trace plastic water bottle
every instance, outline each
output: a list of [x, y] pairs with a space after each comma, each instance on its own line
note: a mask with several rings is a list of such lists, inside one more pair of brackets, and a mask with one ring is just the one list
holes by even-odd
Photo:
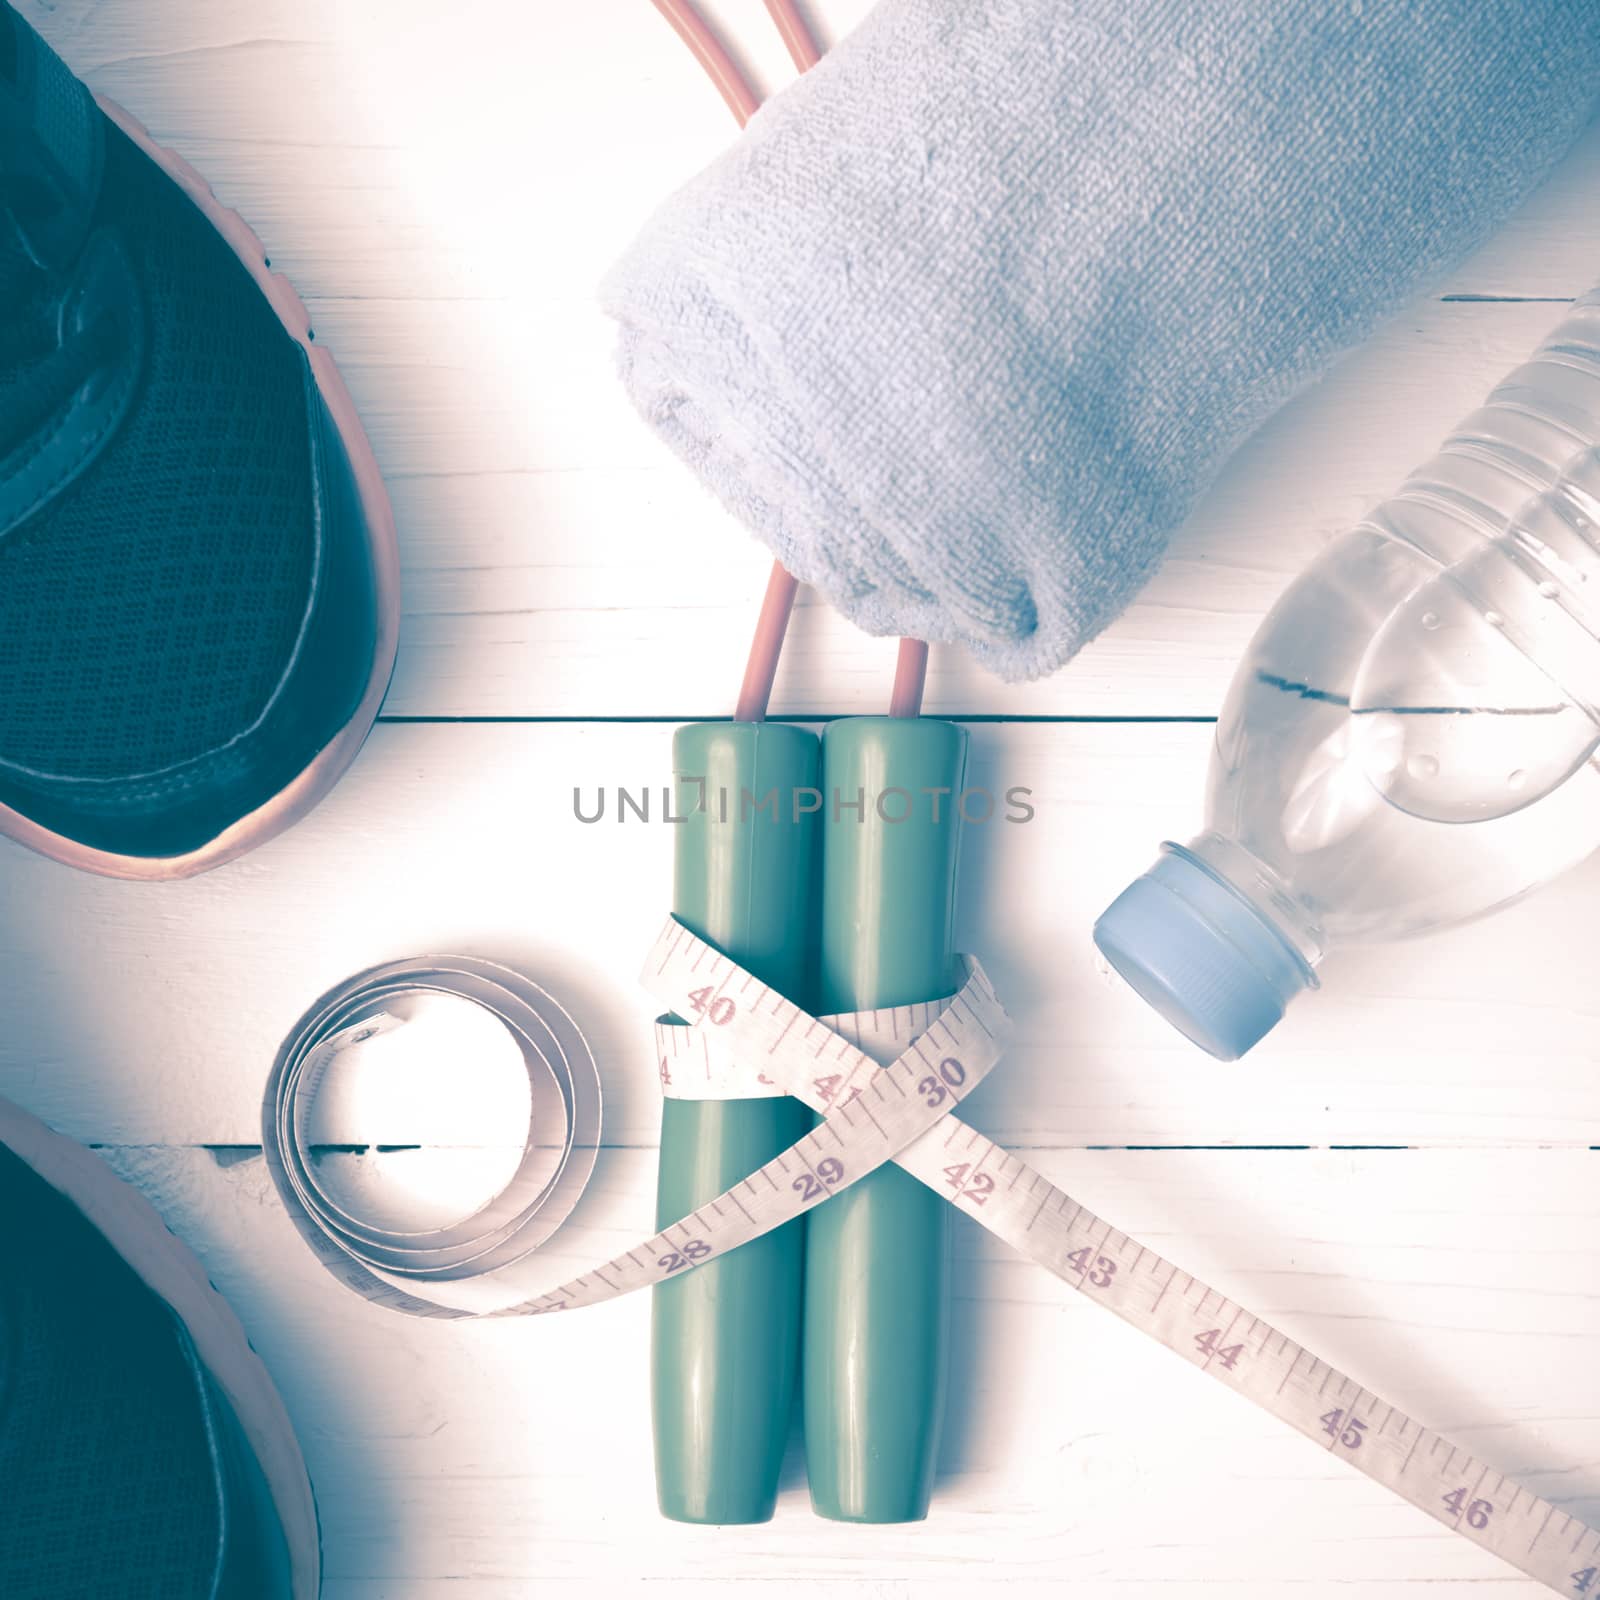
[[1205, 832], [1186, 845], [1173, 845], [1103, 913], [1094, 933], [1101, 950], [1133, 988], [1193, 1041], [1223, 1060], [1239, 1057], [1277, 1023], [1333, 945], [1419, 936], [1502, 907], [1584, 859], [1600, 842], [1600, 290], [1582, 299], [1530, 361], [1512, 372], [1396, 495], [1328, 549], [1288, 590], [1264, 622], [1236, 675], [1215, 734]]

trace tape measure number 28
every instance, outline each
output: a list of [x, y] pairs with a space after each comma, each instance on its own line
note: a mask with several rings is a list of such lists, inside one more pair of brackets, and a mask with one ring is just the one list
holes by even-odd
[[1014, 1249], [1247, 1399], [1449, 1527], [1563, 1595], [1600, 1600], [1600, 1531], [1512, 1482], [1462, 1447], [1406, 1415], [1261, 1319], [1105, 1221], [962, 1120], [954, 1109], [999, 1059], [1010, 1025], [980, 967], [970, 960], [964, 987], [945, 1004], [818, 1020], [805, 1013], [670, 919], [647, 960], [642, 981], [664, 1005], [693, 1021], [670, 1046], [707, 1070], [794, 1095], [826, 1117], [804, 1140], [691, 1216], [591, 1272], [516, 1309], [528, 1314], [574, 1308], [661, 1281], [779, 1226], [890, 1159], [962, 1208]]

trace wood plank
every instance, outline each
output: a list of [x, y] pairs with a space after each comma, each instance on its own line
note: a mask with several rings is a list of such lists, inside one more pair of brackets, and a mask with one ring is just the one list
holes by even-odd
[[[635, 418], [611, 372], [611, 331], [593, 303], [594, 286], [649, 209], [729, 138], [726, 115], [668, 30], [637, 0], [521, 10], [485, 0], [444, 8], [404, 0], [377, 10], [282, 0], [146, 7], [125, 0], [36, 2], [28, 13], [95, 85], [122, 100], [195, 161], [261, 231], [275, 259], [310, 298], [321, 334], [341, 357], [393, 486], [404, 544], [407, 626], [389, 712], [405, 716], [704, 715], [728, 707], [768, 559]], [[934, 653], [928, 707], [949, 714], [1211, 715], [1260, 615], [1293, 572], [1397, 483], [1557, 319], [1559, 305], [1440, 302], [1437, 294], [1564, 298], [1584, 290], [1600, 250], [1600, 212], [1583, 202], [1600, 175], [1600, 129], [1505, 232], [1266, 428], [1233, 463], [1176, 539], [1170, 561], [1136, 605], [1067, 670], [1034, 685], [1001, 686], [953, 650]], [[886, 697], [893, 643], [863, 637], [819, 602], [803, 603], [774, 702], [787, 715], [876, 710]], [[724, 0], [765, 81], [785, 82], [782, 52], [763, 16]], [[831, 0], [817, 8], [835, 35], [866, 10], [866, 0]]]
[[[762, 1580], [775, 1595], [871, 1582], [873, 1593], [926, 1593], [924, 1585], [1073, 1585], [1074, 1593], [1276, 1593], [1409, 1595], [1429, 1584], [1529, 1598], [1543, 1591], [1178, 1362], [963, 1220], [957, 1227], [951, 1401], [934, 1512], [926, 1524], [865, 1530], [823, 1522], [810, 1514], [798, 1450], [791, 1455], [776, 1520], [764, 1527], [710, 1531], [664, 1523], [654, 1510], [648, 1430], [647, 1301], [644, 1295], [562, 1319], [449, 1325], [411, 1320], [366, 1304], [326, 1275], [292, 1233], [257, 1158], [220, 1167], [202, 1151], [110, 1151], [198, 1250], [278, 1379], [300, 1430], [319, 1495], [330, 1592], [342, 1600], [507, 1600], [537, 1580], [560, 1580], [597, 1594], [674, 1575], [699, 1584]], [[1038, 1153], [1046, 1175], [1415, 1414], [1581, 1516], [1600, 1514], [1600, 1463], [1594, 1452], [1600, 1369], [1587, 1357], [1600, 1304], [1598, 1154], [1572, 1151]], [[548, 1248], [552, 1275], [603, 1256], [649, 1227], [654, 1157], [612, 1151], [576, 1219]]]
[[[232, 203], [244, 207], [306, 291], [321, 296], [459, 297], [464, 294], [585, 297], [648, 209], [715, 156], [734, 135], [727, 112], [669, 29], [638, 0], [598, 0], [563, 8], [461, 0], [444, 11], [425, 0], [390, 0], [381, 8], [327, 6], [316, 0], [177, 0], [154, 8], [137, 0], [19, 0], [20, 10], [94, 87], [122, 99], [161, 137], [180, 143]], [[1445, 277], [1439, 293], [1567, 299], [1591, 286], [1600, 249], [1600, 221], [1589, 201], [1600, 166], [1600, 132], [1590, 132], [1559, 171], [1495, 237]], [[766, 15], [745, 0], [701, 0], [762, 90], [777, 93], [794, 75]], [[872, 0], [813, 0], [808, 9], [825, 41], [838, 39], [871, 9]], [[503, 246], [531, 241], [545, 247], [520, 253]]]
[[[658, 812], [672, 729], [667, 724], [385, 725], [349, 776], [310, 820], [245, 860], [182, 885], [128, 885], [71, 874], [8, 844], [0, 852], [0, 1015], [0, 1090], [82, 1139], [118, 1143], [253, 1144], [263, 1083], [279, 1041], [313, 998], [351, 973], [387, 960], [439, 949], [481, 954], [521, 968], [565, 1003], [589, 1035], [604, 1074], [609, 1143], [648, 1146], [657, 1136], [658, 1088], [648, 1029], [652, 1010], [634, 975], [668, 907], [672, 839]], [[1093, 919], [1164, 839], [1196, 831], [1210, 731], [1205, 725], [975, 724], [971, 782], [999, 795], [1014, 785], [1032, 789], [1033, 821], [970, 827], [964, 854], [961, 943], [981, 956], [1020, 1025], [1017, 1044], [974, 1102], [974, 1118], [1002, 1140], [1026, 1145], [1267, 1144], [1600, 1145], [1600, 1049], [1591, 955], [1596, 862], [1498, 918], [1406, 946], [1336, 954], [1272, 1039], [1237, 1066], [1218, 1066], [1186, 1044], [1107, 971], [1088, 938]], [[590, 815], [599, 788], [656, 786], [654, 820], [581, 824], [572, 813], [576, 786]]]

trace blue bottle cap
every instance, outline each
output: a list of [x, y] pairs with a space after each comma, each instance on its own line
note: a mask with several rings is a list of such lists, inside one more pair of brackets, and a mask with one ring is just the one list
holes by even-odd
[[1282, 1019], [1288, 1001], [1315, 981], [1302, 956], [1243, 896], [1186, 851], [1168, 845], [1154, 867], [1127, 887], [1098, 920], [1093, 934], [1100, 951], [1136, 992], [1193, 1042], [1221, 1060], [1238, 1060]]

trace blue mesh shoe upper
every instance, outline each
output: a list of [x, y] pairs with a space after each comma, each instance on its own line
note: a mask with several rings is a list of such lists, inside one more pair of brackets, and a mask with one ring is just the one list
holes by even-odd
[[192, 851], [273, 799], [343, 727], [366, 692], [375, 654], [373, 581], [354, 474], [301, 347], [226, 238], [162, 167], [114, 124], [14, 12], [0, 0], [0, 802], [59, 835], [105, 851], [152, 857]]
[[9, 1151], [0, 1146], [0, 1216], [15, 1219], [0, 1274], [0, 1591], [8, 1600], [221, 1600], [222, 1596], [278, 1597], [288, 1593], [281, 1531], [243, 1475], [254, 1467], [231, 1416], [201, 1367], [181, 1325], [84, 1218]]

